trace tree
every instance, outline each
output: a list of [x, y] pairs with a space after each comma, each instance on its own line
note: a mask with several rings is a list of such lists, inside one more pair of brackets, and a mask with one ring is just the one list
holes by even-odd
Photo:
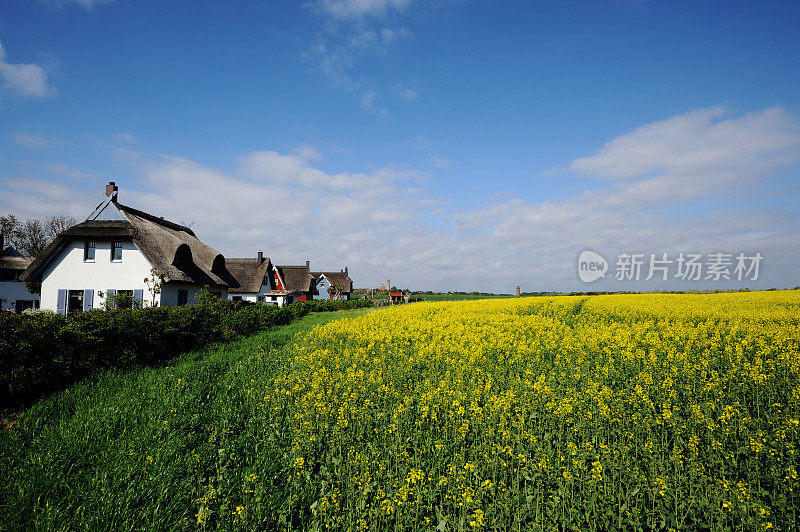
[[153, 308], [157, 306], [156, 296], [161, 293], [163, 285], [165, 282], [165, 274], [156, 268], [151, 268], [151, 278], [145, 278], [144, 281], [148, 289], [148, 291], [151, 295], [150, 301]]
[[70, 216], [59, 215], [41, 219], [31, 218], [21, 222], [12, 214], [0, 217], [0, 228], [7, 244], [13, 246], [21, 255], [34, 257], [41, 253], [53, 240], [59, 234], [68, 228], [77, 223], [76, 219]]
[[26, 256], [34, 257], [40, 254], [47, 246], [51, 240], [48, 235], [48, 231], [44, 223], [38, 219], [28, 219], [20, 225], [18, 242], [19, 246], [18, 252]]
[[12, 214], [7, 215], [9, 216], [0, 216], [0, 232], [5, 236], [5, 245], [13, 245], [16, 249], [16, 232], [20, 223], [18, 219]]
[[333, 283], [330, 283], [328, 290], [329, 295], [331, 300], [339, 300], [343, 289], [339, 286]]
[[57, 216], [47, 217], [44, 221], [47, 233], [51, 241], [57, 237], [62, 232], [76, 224], [77, 220], [70, 216], [61, 215]]

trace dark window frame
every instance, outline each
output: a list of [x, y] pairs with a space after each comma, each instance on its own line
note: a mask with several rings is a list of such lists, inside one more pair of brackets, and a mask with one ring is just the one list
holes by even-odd
[[67, 314], [74, 313], [79, 313], [83, 312], [84, 296], [84, 290], [67, 290], [66, 312]]
[[84, 262], [94, 262], [96, 257], [96, 241], [84, 241]]
[[[110, 260], [113, 262], [122, 262], [123, 248], [123, 242], [112, 242], [111, 247]], [[117, 256], [117, 250], [118, 252], [118, 259]]]

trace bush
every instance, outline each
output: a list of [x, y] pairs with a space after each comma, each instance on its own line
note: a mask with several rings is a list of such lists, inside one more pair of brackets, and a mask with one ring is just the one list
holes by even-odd
[[365, 307], [364, 301], [308, 301], [280, 307], [260, 303], [234, 302], [226, 299], [208, 298], [200, 305], [135, 309], [98, 310], [64, 316], [45, 311], [20, 315], [6, 312], [0, 313], [0, 410], [17, 406], [58, 390], [100, 369], [162, 363], [181, 353], [215, 341], [225, 341], [269, 327], [286, 324], [308, 313]]

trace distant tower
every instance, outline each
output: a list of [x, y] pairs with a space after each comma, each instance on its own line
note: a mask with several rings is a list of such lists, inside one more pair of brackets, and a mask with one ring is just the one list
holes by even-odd
[[520, 288], [519, 284], [516, 288], [516, 296], [519, 297], [520, 295]]

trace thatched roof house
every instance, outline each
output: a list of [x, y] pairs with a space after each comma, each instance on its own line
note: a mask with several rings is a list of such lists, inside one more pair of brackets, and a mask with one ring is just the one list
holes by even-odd
[[154, 268], [163, 274], [166, 282], [178, 282], [203, 285], [228, 289], [238, 287], [238, 282], [228, 269], [223, 254], [199, 240], [190, 228], [175, 223], [117, 202], [117, 188], [112, 184], [113, 190], [86, 220], [62, 232], [26, 270], [23, 278], [27, 280], [40, 280], [45, 268], [70, 241], [92, 239], [116, 239], [122, 241], [132, 241]]

